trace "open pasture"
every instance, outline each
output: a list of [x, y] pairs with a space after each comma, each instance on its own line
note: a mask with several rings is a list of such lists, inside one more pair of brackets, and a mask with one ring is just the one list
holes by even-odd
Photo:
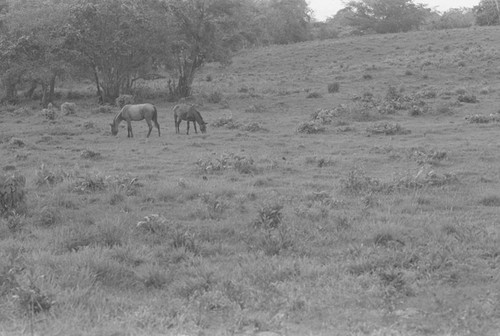
[[498, 28], [473, 29], [360, 37], [249, 50], [235, 57], [229, 67], [207, 64], [194, 87], [194, 100], [207, 124], [207, 133], [175, 134], [172, 104], [158, 98], [141, 101], [156, 104], [162, 133], [148, 138], [146, 121], [133, 122], [134, 138], [127, 138], [126, 123], [121, 123], [117, 137], [111, 135], [109, 124], [119, 108], [99, 109], [91, 98], [78, 100], [75, 115], [45, 114], [36, 105], [3, 106], [0, 115], [0, 161], [4, 176], [16, 174], [25, 177], [24, 193], [17, 204], [16, 215], [0, 219], [0, 335], [459, 335], [498, 335], [500, 322], [500, 32]]

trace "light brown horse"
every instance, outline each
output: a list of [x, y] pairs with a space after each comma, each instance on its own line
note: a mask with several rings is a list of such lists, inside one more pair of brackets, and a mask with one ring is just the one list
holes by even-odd
[[139, 121], [145, 119], [149, 127], [149, 131], [146, 137], [149, 137], [153, 128], [151, 121], [155, 122], [155, 125], [158, 130], [158, 134], [160, 137], [160, 126], [157, 120], [157, 110], [155, 106], [146, 102], [145, 104], [127, 105], [124, 106], [119, 113], [117, 113], [113, 120], [111, 124], [111, 131], [112, 135], [117, 135], [118, 131], [118, 127], [122, 120], [127, 122], [128, 137], [133, 137], [131, 121]]
[[195, 132], [197, 133], [196, 123], [198, 123], [200, 127], [200, 131], [205, 134], [206, 130], [206, 123], [203, 119], [201, 115], [194, 106], [186, 104], [179, 104], [173, 107], [174, 114], [174, 118], [176, 133], [179, 133], [179, 126], [182, 120], [185, 120], [187, 123], [187, 134], [189, 134], [189, 123], [193, 121]]

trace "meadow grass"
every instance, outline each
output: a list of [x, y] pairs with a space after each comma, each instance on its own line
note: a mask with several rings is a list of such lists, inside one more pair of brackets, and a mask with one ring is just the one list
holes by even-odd
[[[475, 28], [471, 29], [358, 37], [261, 48], [240, 54], [225, 69], [208, 63], [193, 89], [195, 102], [208, 123], [207, 134], [174, 134], [172, 107], [159, 93], [163, 82], [141, 83], [136, 99], [152, 102], [158, 106], [162, 137], [146, 138], [146, 123], [134, 122], [135, 139], [127, 139], [124, 124], [114, 138], [108, 128], [117, 107], [98, 108], [76, 85], [70, 87], [77, 106], [76, 114], [46, 116], [34, 105], [2, 107], [0, 115], [1, 196], [0, 239], [0, 335], [247, 335], [268, 332], [291, 335], [494, 335], [500, 329], [499, 308], [500, 185], [497, 118], [500, 87], [493, 61], [499, 57], [499, 28]], [[472, 114], [486, 117], [487, 123], [469, 121]], [[23, 181], [11, 192], [12, 181]]]

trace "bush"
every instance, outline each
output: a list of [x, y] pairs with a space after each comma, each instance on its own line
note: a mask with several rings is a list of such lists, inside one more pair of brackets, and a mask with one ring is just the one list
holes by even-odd
[[207, 159], [200, 159], [195, 163], [200, 169], [203, 173], [211, 173], [220, 172], [231, 169], [235, 170], [241, 174], [249, 174], [256, 173], [258, 170], [254, 163], [253, 159], [249, 157], [237, 155], [233, 153], [223, 153], [219, 158], [215, 157], [211, 157]]
[[0, 176], [0, 215], [4, 216], [7, 215], [12, 215], [16, 213], [22, 212], [26, 211], [25, 192], [24, 188], [26, 183], [26, 178], [21, 175], [15, 175], [11, 176]]
[[341, 85], [337, 82], [333, 82], [335, 83], [330, 83], [327, 88], [329, 93], [335, 93], [339, 92], [340, 86]]
[[308, 98], [320, 98], [323, 96], [320, 93], [316, 92], [312, 92], [310, 93], [305, 97]]
[[321, 133], [325, 132], [325, 127], [320, 125], [318, 122], [312, 121], [308, 121], [299, 125], [296, 131], [300, 133], [313, 134]]
[[223, 97], [222, 93], [218, 91], [215, 91], [211, 93], [207, 96], [207, 101], [210, 103], [216, 104], [221, 102], [223, 98]]
[[62, 114], [65, 115], [71, 115], [76, 113], [76, 104], [71, 102], [66, 102], [62, 104], [60, 108]]
[[108, 105], [102, 105], [92, 110], [92, 113], [95, 114], [109, 114], [113, 112], [113, 110], [112, 106]]
[[120, 109], [124, 106], [128, 104], [134, 104], [135, 100], [134, 96], [130, 95], [120, 95], [120, 96], [116, 98], [115, 103]]

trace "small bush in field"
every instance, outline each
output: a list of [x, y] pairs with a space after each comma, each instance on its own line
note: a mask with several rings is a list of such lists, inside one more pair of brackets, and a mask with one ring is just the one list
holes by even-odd
[[262, 104], [253, 104], [253, 105], [246, 109], [245, 108], [245, 112], [252, 113], [262, 113], [267, 111], [267, 108]]
[[106, 190], [106, 185], [104, 177], [98, 174], [94, 175], [88, 174], [79, 181], [73, 184], [72, 191], [79, 193], [91, 193]]
[[383, 123], [379, 123], [371, 125], [366, 129], [369, 133], [374, 134], [382, 134], [389, 135], [406, 134], [411, 133], [411, 131], [403, 128], [399, 123], [394, 123], [387, 122]]
[[15, 175], [11, 176], [0, 176], [0, 215], [5, 216], [11, 215], [17, 213], [23, 213], [26, 209], [25, 194], [25, 190], [26, 178], [21, 175]]
[[308, 98], [320, 98], [323, 96], [320, 93], [316, 92], [312, 92], [310, 93], [305, 97]]
[[217, 119], [212, 122], [211, 126], [216, 127], [224, 127], [230, 129], [235, 129], [240, 127], [240, 123], [234, 121], [232, 115], [229, 116], [225, 115], [224, 116]]
[[35, 224], [44, 227], [49, 227], [55, 224], [56, 224], [60, 221], [61, 217], [60, 211], [57, 208], [53, 207], [46, 206], [41, 209], [39, 213], [36, 214], [35, 219]]
[[101, 154], [97, 152], [95, 152], [91, 150], [85, 150], [81, 153], [80, 157], [84, 159], [97, 160], [101, 159]]
[[197, 256], [200, 252], [200, 248], [199, 244], [196, 239], [196, 236], [188, 231], [179, 228], [175, 230], [172, 236], [172, 247], [177, 248], [175, 249], [183, 248]]
[[339, 92], [340, 86], [341, 85], [337, 82], [332, 83], [328, 84], [327, 88], [329, 93], [335, 93]]
[[500, 206], [500, 197], [496, 195], [490, 195], [492, 196], [487, 196], [483, 198], [478, 203], [484, 206], [493, 206], [497, 207]]
[[43, 164], [37, 169], [36, 173], [36, 177], [35, 184], [38, 186], [52, 186], [63, 181], [66, 176], [67, 176], [63, 171], [55, 172], [50, 169], [44, 164]]
[[283, 215], [282, 213], [283, 205], [279, 203], [273, 203], [261, 207], [258, 211], [258, 217], [252, 224], [253, 228], [258, 230], [258, 234], [256, 242], [258, 248], [260, 248], [268, 255], [278, 255], [283, 251], [293, 246], [293, 241], [291, 238], [290, 227], [283, 222]]
[[296, 131], [300, 133], [313, 134], [321, 133], [325, 132], [325, 127], [318, 123], [314, 121], [308, 121], [299, 125]]
[[341, 188], [342, 192], [350, 194], [359, 194], [365, 192], [374, 191], [379, 189], [381, 184], [379, 180], [366, 176], [365, 172], [359, 169], [354, 169], [349, 171], [346, 178], [341, 180]]
[[91, 110], [93, 111], [90, 111], [94, 114], [109, 114], [113, 113], [113, 107], [109, 105], [102, 105], [98, 107]]
[[256, 173], [258, 170], [256, 166], [254, 165], [254, 161], [251, 157], [247, 157], [242, 155], [237, 155], [233, 153], [224, 153], [217, 157], [211, 157], [207, 159], [199, 159], [196, 163], [203, 173], [211, 173], [220, 172], [231, 169], [235, 170], [241, 174], [249, 174]]
[[458, 98], [457, 98], [459, 102], [472, 103], [478, 103], [479, 101], [477, 98], [474, 94], [470, 94], [464, 93], [465, 94], [460, 94]]
[[130, 95], [120, 95], [115, 99], [115, 103], [120, 109], [124, 106], [128, 104], [134, 104], [135, 100], [134, 96]]
[[221, 102], [223, 98], [223, 96], [221, 92], [219, 91], [215, 91], [211, 93], [207, 96], [207, 101], [210, 103], [217, 104]]

